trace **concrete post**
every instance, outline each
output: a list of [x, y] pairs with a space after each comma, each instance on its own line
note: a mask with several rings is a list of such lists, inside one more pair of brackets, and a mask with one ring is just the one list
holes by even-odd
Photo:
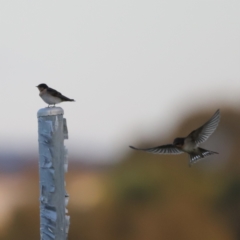
[[39, 110], [37, 114], [38, 118], [38, 130], [39, 152], [39, 165], [40, 187], [40, 230], [41, 240], [66, 240], [69, 226], [69, 216], [66, 215], [67, 211], [65, 208], [68, 202], [68, 195], [65, 190], [65, 185], [64, 174], [67, 170], [67, 151], [64, 145], [64, 139], [68, 139], [66, 121], [63, 117], [64, 112], [62, 108], [58, 107], [54, 107], [48, 108], [48, 107]]

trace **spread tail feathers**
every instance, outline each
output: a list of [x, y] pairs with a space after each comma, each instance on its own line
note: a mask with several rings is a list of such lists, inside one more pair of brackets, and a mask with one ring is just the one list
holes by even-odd
[[219, 153], [212, 151], [201, 148], [197, 148], [199, 149], [199, 152], [197, 153], [192, 153], [188, 155], [190, 155], [190, 159], [189, 166], [193, 165], [192, 164], [197, 162], [197, 161], [210, 155], [217, 154]]

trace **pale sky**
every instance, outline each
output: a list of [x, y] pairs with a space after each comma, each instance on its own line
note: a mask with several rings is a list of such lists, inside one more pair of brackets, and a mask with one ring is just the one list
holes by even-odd
[[195, 1], [126, 0], [116, 1], [111, 0], [51, 1], [2, 0], [0, 4], [0, 83], [1, 114], [0, 135], [0, 152], [7, 151], [17, 154], [38, 152], [37, 125], [37, 111], [47, 105], [39, 98], [36, 84], [45, 83], [68, 97], [76, 99], [76, 103], [63, 103], [59, 105], [64, 109], [67, 120], [70, 138], [65, 143], [71, 155], [102, 159], [108, 157], [120, 156], [129, 152], [128, 145], [136, 145], [142, 139], [168, 139], [168, 135], [178, 126], [177, 120], [183, 120], [189, 113], [207, 108], [212, 109], [213, 113], [222, 106], [228, 105], [240, 108], [240, 1], [220, 1], [203, 0]]

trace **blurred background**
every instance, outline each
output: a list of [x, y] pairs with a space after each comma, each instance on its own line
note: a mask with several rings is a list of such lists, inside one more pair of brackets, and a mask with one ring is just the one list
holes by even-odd
[[[157, 1], [153, 0], [91, 1], [45, 1], [37, 2], [9, 0], [0, 2], [0, 27], [1, 31], [0, 46], [0, 95], [2, 111], [0, 129], [0, 240], [39, 239], [39, 200], [37, 111], [47, 105], [39, 98], [36, 84], [45, 83], [71, 98], [75, 99], [76, 103], [62, 103], [69, 130], [69, 139], [64, 142], [69, 152], [69, 171], [66, 175], [67, 188], [70, 198], [68, 207], [71, 219], [69, 239], [96, 240], [122, 240], [195, 239], [240, 240], [240, 163], [238, 153], [240, 142], [240, 92], [240, 2], [231, 0]], [[221, 122], [215, 133], [202, 146], [219, 154], [206, 158], [188, 168], [188, 155], [154, 155], [129, 149], [129, 145], [140, 147], [151, 147], [172, 142], [175, 137], [185, 136], [208, 120], [219, 107], [221, 114]]]

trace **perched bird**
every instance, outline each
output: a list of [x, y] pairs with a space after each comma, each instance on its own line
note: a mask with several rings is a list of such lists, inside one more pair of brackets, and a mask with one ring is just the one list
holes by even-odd
[[213, 154], [217, 154], [219, 153], [215, 152], [198, 147], [198, 145], [206, 141], [210, 136], [216, 129], [219, 123], [220, 119], [220, 110], [218, 109], [212, 117], [203, 125], [197, 129], [191, 132], [187, 137], [175, 138], [173, 142], [173, 144], [169, 144], [145, 149], [136, 148], [132, 146], [128, 146], [131, 148], [136, 150], [140, 150], [152, 153], [159, 154], [179, 154], [184, 153], [184, 152], [189, 154], [190, 159], [189, 166], [202, 158], [203, 158]]
[[44, 103], [45, 101], [48, 105], [49, 108], [49, 105], [54, 105], [60, 103], [64, 101], [75, 101], [74, 99], [70, 99], [66, 97], [59, 92], [54, 89], [50, 88], [45, 84], [38, 84], [40, 85], [36, 86], [39, 90], [40, 91], [39, 96], [43, 99]]

